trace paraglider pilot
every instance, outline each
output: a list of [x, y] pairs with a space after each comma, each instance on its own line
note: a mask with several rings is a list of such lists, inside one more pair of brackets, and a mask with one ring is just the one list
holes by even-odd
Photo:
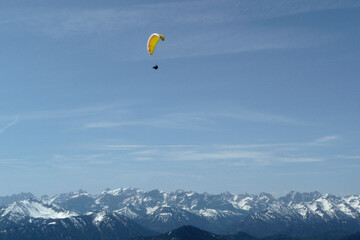
[[[160, 39], [163, 41], [165, 40], [165, 38], [162, 34], [156, 33], [152, 33], [154, 34], [151, 34], [148, 40], [147, 45], [147, 49], [149, 54], [152, 55], [157, 44]], [[152, 67], [154, 68], [152, 69], [156, 70], [158, 69], [158, 65], [156, 65]]]

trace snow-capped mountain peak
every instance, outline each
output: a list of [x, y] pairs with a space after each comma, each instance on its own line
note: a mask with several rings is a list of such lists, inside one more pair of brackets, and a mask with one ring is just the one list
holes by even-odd
[[294, 205], [301, 203], [308, 202], [312, 202], [318, 199], [323, 196], [322, 194], [316, 191], [315, 192], [305, 193], [300, 193], [295, 191], [291, 191], [290, 193], [283, 197], [279, 198], [279, 201], [289, 206]]

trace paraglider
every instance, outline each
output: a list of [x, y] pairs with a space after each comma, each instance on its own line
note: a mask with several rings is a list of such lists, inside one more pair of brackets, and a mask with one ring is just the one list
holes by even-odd
[[157, 44], [160, 39], [163, 41], [165, 40], [164, 36], [160, 34], [156, 33], [152, 33], [154, 34], [151, 34], [148, 40], [147, 44], [147, 48], [150, 55], [152, 55]]
[[[147, 49], [150, 55], [152, 55], [154, 52], [156, 46], [160, 39], [163, 41], [165, 40], [164, 36], [162, 34], [156, 33], [152, 33], [154, 34], [151, 34], [147, 42]], [[156, 70], [158, 69], [158, 65], [156, 65], [152, 68]]]

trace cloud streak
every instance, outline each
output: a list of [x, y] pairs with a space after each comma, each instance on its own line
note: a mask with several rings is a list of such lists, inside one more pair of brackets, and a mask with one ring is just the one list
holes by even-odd
[[[122, 41], [128, 42], [129, 36], [133, 36], [135, 43], [137, 34], [132, 34], [134, 29], [140, 30], [152, 27], [155, 22], [159, 29], [163, 29], [167, 34], [167, 44], [163, 48], [163, 58], [175, 58], [254, 51], [269, 49], [280, 49], [316, 46], [333, 37], [311, 32], [305, 29], [284, 28], [264, 26], [256, 24], [254, 20], [274, 18], [314, 11], [344, 8], [360, 7], [360, 2], [348, 0], [339, 1], [335, 0], [321, 1], [268, 1], [248, 0], [202, 1], [169, 2], [154, 4], [141, 3], [137, 4], [115, 4], [104, 7], [81, 9], [73, 7], [63, 8], [34, 8], [30, 9], [22, 8], [14, 10], [8, 9], [2, 12], [5, 20], [1, 24], [8, 27], [6, 31], [31, 31], [36, 34], [42, 34], [56, 39], [63, 38], [98, 36], [116, 36]], [[138, 50], [133, 50], [129, 47], [125, 51], [133, 51], [132, 54], [127, 54], [127, 59], [144, 59], [144, 54]], [[213, 24], [224, 26], [215, 31], [211, 31]], [[236, 24], [236, 28], [227, 28], [228, 24]], [[181, 42], [182, 51], [176, 51]], [[219, 36], [221, 36], [221, 47], [219, 47]], [[129, 34], [122, 34], [129, 31]]]
[[4, 127], [0, 128], [0, 134], [3, 134], [6, 130], [14, 125], [18, 122], [18, 118], [15, 118], [15, 119], [6, 125]]
[[[211, 169], [219, 168], [256, 167], [271, 167], [271, 166], [284, 168], [298, 166], [310, 167], [318, 165], [328, 161], [334, 162], [343, 159], [354, 162], [360, 158], [357, 155], [349, 156], [332, 155], [331, 153], [318, 155], [317, 153], [320, 148], [330, 148], [334, 146], [327, 143], [336, 143], [337, 136], [330, 135], [305, 142], [254, 144], [240, 144], [236, 145], [228, 144], [210, 144], [199, 145], [193, 144], [157, 145], [135, 144], [118, 144], [114, 142], [103, 145], [99, 144], [81, 148], [82, 153], [64, 154], [56, 154], [44, 163], [51, 167], [67, 170], [90, 169], [100, 168], [105, 169], [113, 168], [126, 169], [137, 169], [139, 165], [141, 169], [145, 166], [161, 166], [162, 171], [168, 172], [167, 167], [177, 165], [184, 167], [191, 166], [200, 169], [204, 168]], [[319, 139], [324, 140], [318, 143]]]
[[311, 148], [324, 147], [321, 145], [317, 145], [311, 144], [315, 141], [308, 141], [310, 142], [298, 143], [261, 144], [237, 145], [158, 145], [108, 145], [97, 149], [101, 150], [115, 152], [122, 151], [119, 153], [125, 159], [137, 161], [205, 161], [236, 162], [242, 165], [269, 165], [278, 164], [301, 163], [314, 163], [326, 161], [328, 159], [332, 159], [332, 157], [303, 156], [303, 152], [308, 150]]
[[15, 124], [18, 120], [25, 121], [53, 120], [54, 119], [78, 118], [95, 115], [96, 116], [97, 114], [116, 110], [117, 114], [122, 111], [122, 106], [105, 105], [103, 106], [97, 106], [78, 108], [67, 109], [53, 110], [35, 111], [21, 112], [13, 115], [1, 116], [0, 119], [3, 121], [16, 118], [12, 122], [8, 124], [10, 126], [5, 127], [5, 129]]
[[335, 141], [339, 139], [339, 137], [337, 136], [331, 135], [333, 136], [327, 136], [317, 139], [312, 143], [316, 144], [320, 144], [330, 142]]
[[196, 130], [210, 130], [217, 126], [220, 126], [224, 120], [240, 120], [246, 122], [275, 124], [300, 126], [310, 124], [284, 116], [258, 112], [242, 109], [244, 110], [230, 110], [227, 112], [222, 110], [220, 111], [213, 110], [212, 112], [185, 112], [165, 113], [143, 118], [138, 117], [134, 120], [129, 116], [124, 116], [125, 120], [119, 121], [99, 121], [87, 123], [78, 129], [113, 128], [117, 128], [131, 126], [137, 126], [161, 128], [183, 129]]
[[[267, 1], [267, 2], [256, 0], [229, 0], [223, 1], [205, 0], [195, 1], [153, 3], [149, 4], [145, 3], [123, 4], [125, 3], [107, 4], [107, 7], [96, 7], [82, 8], [72, 7], [70, 3], [67, 8], [52, 7], [41, 7], [35, 8], [19, 7], [15, 9], [9, 8], [2, 11], [3, 20], [0, 23], [4, 25], [12, 25], [13, 28], [24, 28], [43, 33], [56, 38], [82, 34], [97, 34], [107, 32], [121, 31], [134, 28], [151, 26], [155, 23], [160, 26], [165, 25], [180, 26], [209, 26], [214, 24], [234, 22], [242, 22], [257, 19], [275, 18], [290, 15], [323, 10], [360, 7], [359, 1], [346, 0], [340, 1], [334, 0], [322, 1], [318, 0], [305, 2], [297, 0], [291, 2], [282, 0], [278, 1]], [[179, 13], [180, 17], [175, 17], [174, 12]]]
[[143, 119], [139, 118], [133, 119], [129, 119], [125, 121], [120, 121], [116, 122], [112, 121], [105, 121], [89, 123], [85, 124], [81, 129], [104, 128], [111, 128], [131, 126], [139, 126], [161, 128], [183, 129], [198, 130], [204, 130], [207, 128], [203, 125], [208, 125], [212, 123], [211, 119], [196, 113], [172, 113], [168, 114], [166, 113], [158, 116], [154, 116], [147, 118]]

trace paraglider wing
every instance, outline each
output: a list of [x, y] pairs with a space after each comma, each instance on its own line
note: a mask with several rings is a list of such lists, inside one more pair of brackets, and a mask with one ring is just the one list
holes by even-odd
[[147, 44], [147, 48], [150, 55], [152, 55], [157, 44], [160, 39], [163, 41], [165, 40], [164, 36], [160, 34], [156, 33], [153, 33], [149, 38]]

